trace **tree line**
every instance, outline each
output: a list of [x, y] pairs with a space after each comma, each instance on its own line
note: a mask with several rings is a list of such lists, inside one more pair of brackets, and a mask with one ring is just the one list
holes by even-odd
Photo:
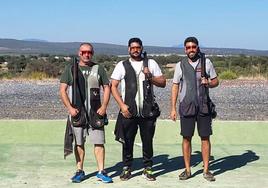
[[[35, 79], [56, 78], [60, 76], [64, 69], [67, 64], [72, 62], [71, 56], [58, 56], [46, 54], [41, 54], [39, 55], [27, 55], [14, 56], [6, 55], [0, 56], [0, 78], [14, 78], [14, 77]], [[252, 78], [257, 77], [268, 78], [268, 57], [264, 56], [250, 56], [240, 55], [238, 56], [208, 56], [212, 61], [220, 79], [235, 79], [239, 77], [248, 77]], [[148, 56], [154, 59], [159, 65], [165, 75], [169, 79], [173, 77], [175, 64], [185, 57], [177, 55], [170, 55], [166, 56]], [[104, 66], [104, 67], [107, 72], [108, 76], [110, 76], [113, 70], [116, 63], [120, 61], [129, 58], [127, 57], [116, 56], [110, 55], [94, 55], [93, 61], [100, 64]]]

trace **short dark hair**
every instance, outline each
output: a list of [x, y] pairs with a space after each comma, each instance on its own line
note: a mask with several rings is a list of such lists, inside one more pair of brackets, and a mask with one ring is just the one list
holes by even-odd
[[93, 49], [93, 45], [91, 43], [87, 42], [82, 42], [80, 45], [80, 47], [84, 45], [88, 45], [89, 46]]
[[187, 37], [184, 42], [184, 46], [186, 46], [186, 43], [191, 42], [195, 43], [198, 47], [199, 43], [198, 45], [198, 39], [195, 37]]
[[142, 46], [142, 42], [140, 38], [135, 38], [137, 37], [129, 39], [128, 44], [129, 48], [132, 42], [133, 43], [134, 42], [139, 43], [140, 46]]

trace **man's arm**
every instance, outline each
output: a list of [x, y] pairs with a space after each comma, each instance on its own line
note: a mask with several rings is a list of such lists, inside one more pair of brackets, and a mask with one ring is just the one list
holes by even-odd
[[151, 72], [150, 72], [148, 67], [146, 67], [143, 69], [143, 73], [146, 75], [149, 75], [149, 79], [154, 86], [155, 84], [155, 86], [164, 88], [166, 85], [166, 79], [164, 75], [158, 76], [152, 76]]
[[212, 79], [211, 79], [208, 85], [209, 88], [213, 88], [218, 86], [219, 85], [219, 81], [217, 77]]
[[111, 90], [112, 94], [119, 106], [122, 114], [124, 117], [129, 118], [131, 117], [131, 113], [128, 110], [128, 105], [126, 105], [122, 99], [120, 94], [118, 90], [118, 86], [120, 82], [119, 80], [112, 79], [111, 86]]
[[172, 84], [171, 95], [171, 109], [170, 116], [171, 120], [176, 121], [177, 117], [177, 113], [176, 106], [178, 95], [179, 88], [179, 84], [175, 83]]
[[212, 79], [207, 79], [203, 77], [202, 79], [201, 77], [201, 83], [205, 85], [206, 87], [211, 88], [217, 87], [219, 85], [219, 81], [217, 77], [216, 77]]
[[160, 75], [162, 76], [152, 76], [151, 82], [153, 82], [151, 83], [155, 85], [155, 86], [164, 88], [166, 85], [166, 79], [164, 75]]
[[76, 116], [79, 111], [78, 110], [78, 109], [72, 107], [71, 103], [67, 94], [68, 85], [65, 83], [60, 83], [60, 97], [64, 105], [67, 109], [69, 114], [72, 116]]
[[209, 88], [213, 88], [218, 86], [219, 84], [219, 80], [218, 80], [216, 72], [214, 67], [213, 64], [210, 59], [206, 58], [206, 62], [209, 69], [208, 74], [209, 74], [209, 78], [208, 79], [202, 78], [200, 79], [202, 79], [201, 82], [201, 84], [203, 80], [204, 83], [203, 84]]
[[107, 107], [110, 99], [110, 86], [108, 85], [104, 85], [103, 88], [103, 98], [102, 102], [103, 101], [101, 106], [97, 111], [97, 113], [101, 115], [102, 116], [106, 114]]

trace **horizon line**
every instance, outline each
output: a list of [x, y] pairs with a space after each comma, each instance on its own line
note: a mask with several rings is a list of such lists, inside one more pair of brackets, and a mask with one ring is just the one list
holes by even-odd
[[[15, 40], [28, 42], [32, 42], [49, 43], [83, 43], [83, 41], [51, 41], [43, 39], [29, 38], [24, 39], [8, 38], [0, 38], [0, 39], [7, 40]], [[268, 51], [268, 49], [264, 50], [265, 49], [258, 49], [248, 48], [224, 47], [210, 47], [202, 45], [201, 46], [199, 45], [202, 50], [202, 48], [209, 49], [228, 49], [245, 50], [263, 51]], [[156, 47], [173, 48], [177, 48], [181, 49], [185, 48], [180, 46], [183, 46], [183, 44], [182, 42], [181, 44], [168, 46], [149, 45], [145, 45], [143, 46], [152, 47]], [[102, 42], [98, 42], [94, 41], [89, 43], [102, 44], [118, 45], [121, 46], [126, 46], [128, 45], [112, 43]]]

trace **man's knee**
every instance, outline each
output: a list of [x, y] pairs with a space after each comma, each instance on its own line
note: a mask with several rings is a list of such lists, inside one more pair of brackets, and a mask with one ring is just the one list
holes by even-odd
[[187, 142], [191, 142], [192, 137], [188, 136], [183, 136], [183, 141]]
[[94, 144], [95, 147], [104, 147], [104, 144]]
[[84, 150], [84, 144], [82, 145], [77, 145], [76, 143], [75, 147], [76, 149], [80, 149]]
[[204, 141], [210, 141], [210, 137], [208, 136], [201, 136], [201, 140]]
[[96, 150], [104, 150], [104, 144], [94, 144], [95, 151]]

